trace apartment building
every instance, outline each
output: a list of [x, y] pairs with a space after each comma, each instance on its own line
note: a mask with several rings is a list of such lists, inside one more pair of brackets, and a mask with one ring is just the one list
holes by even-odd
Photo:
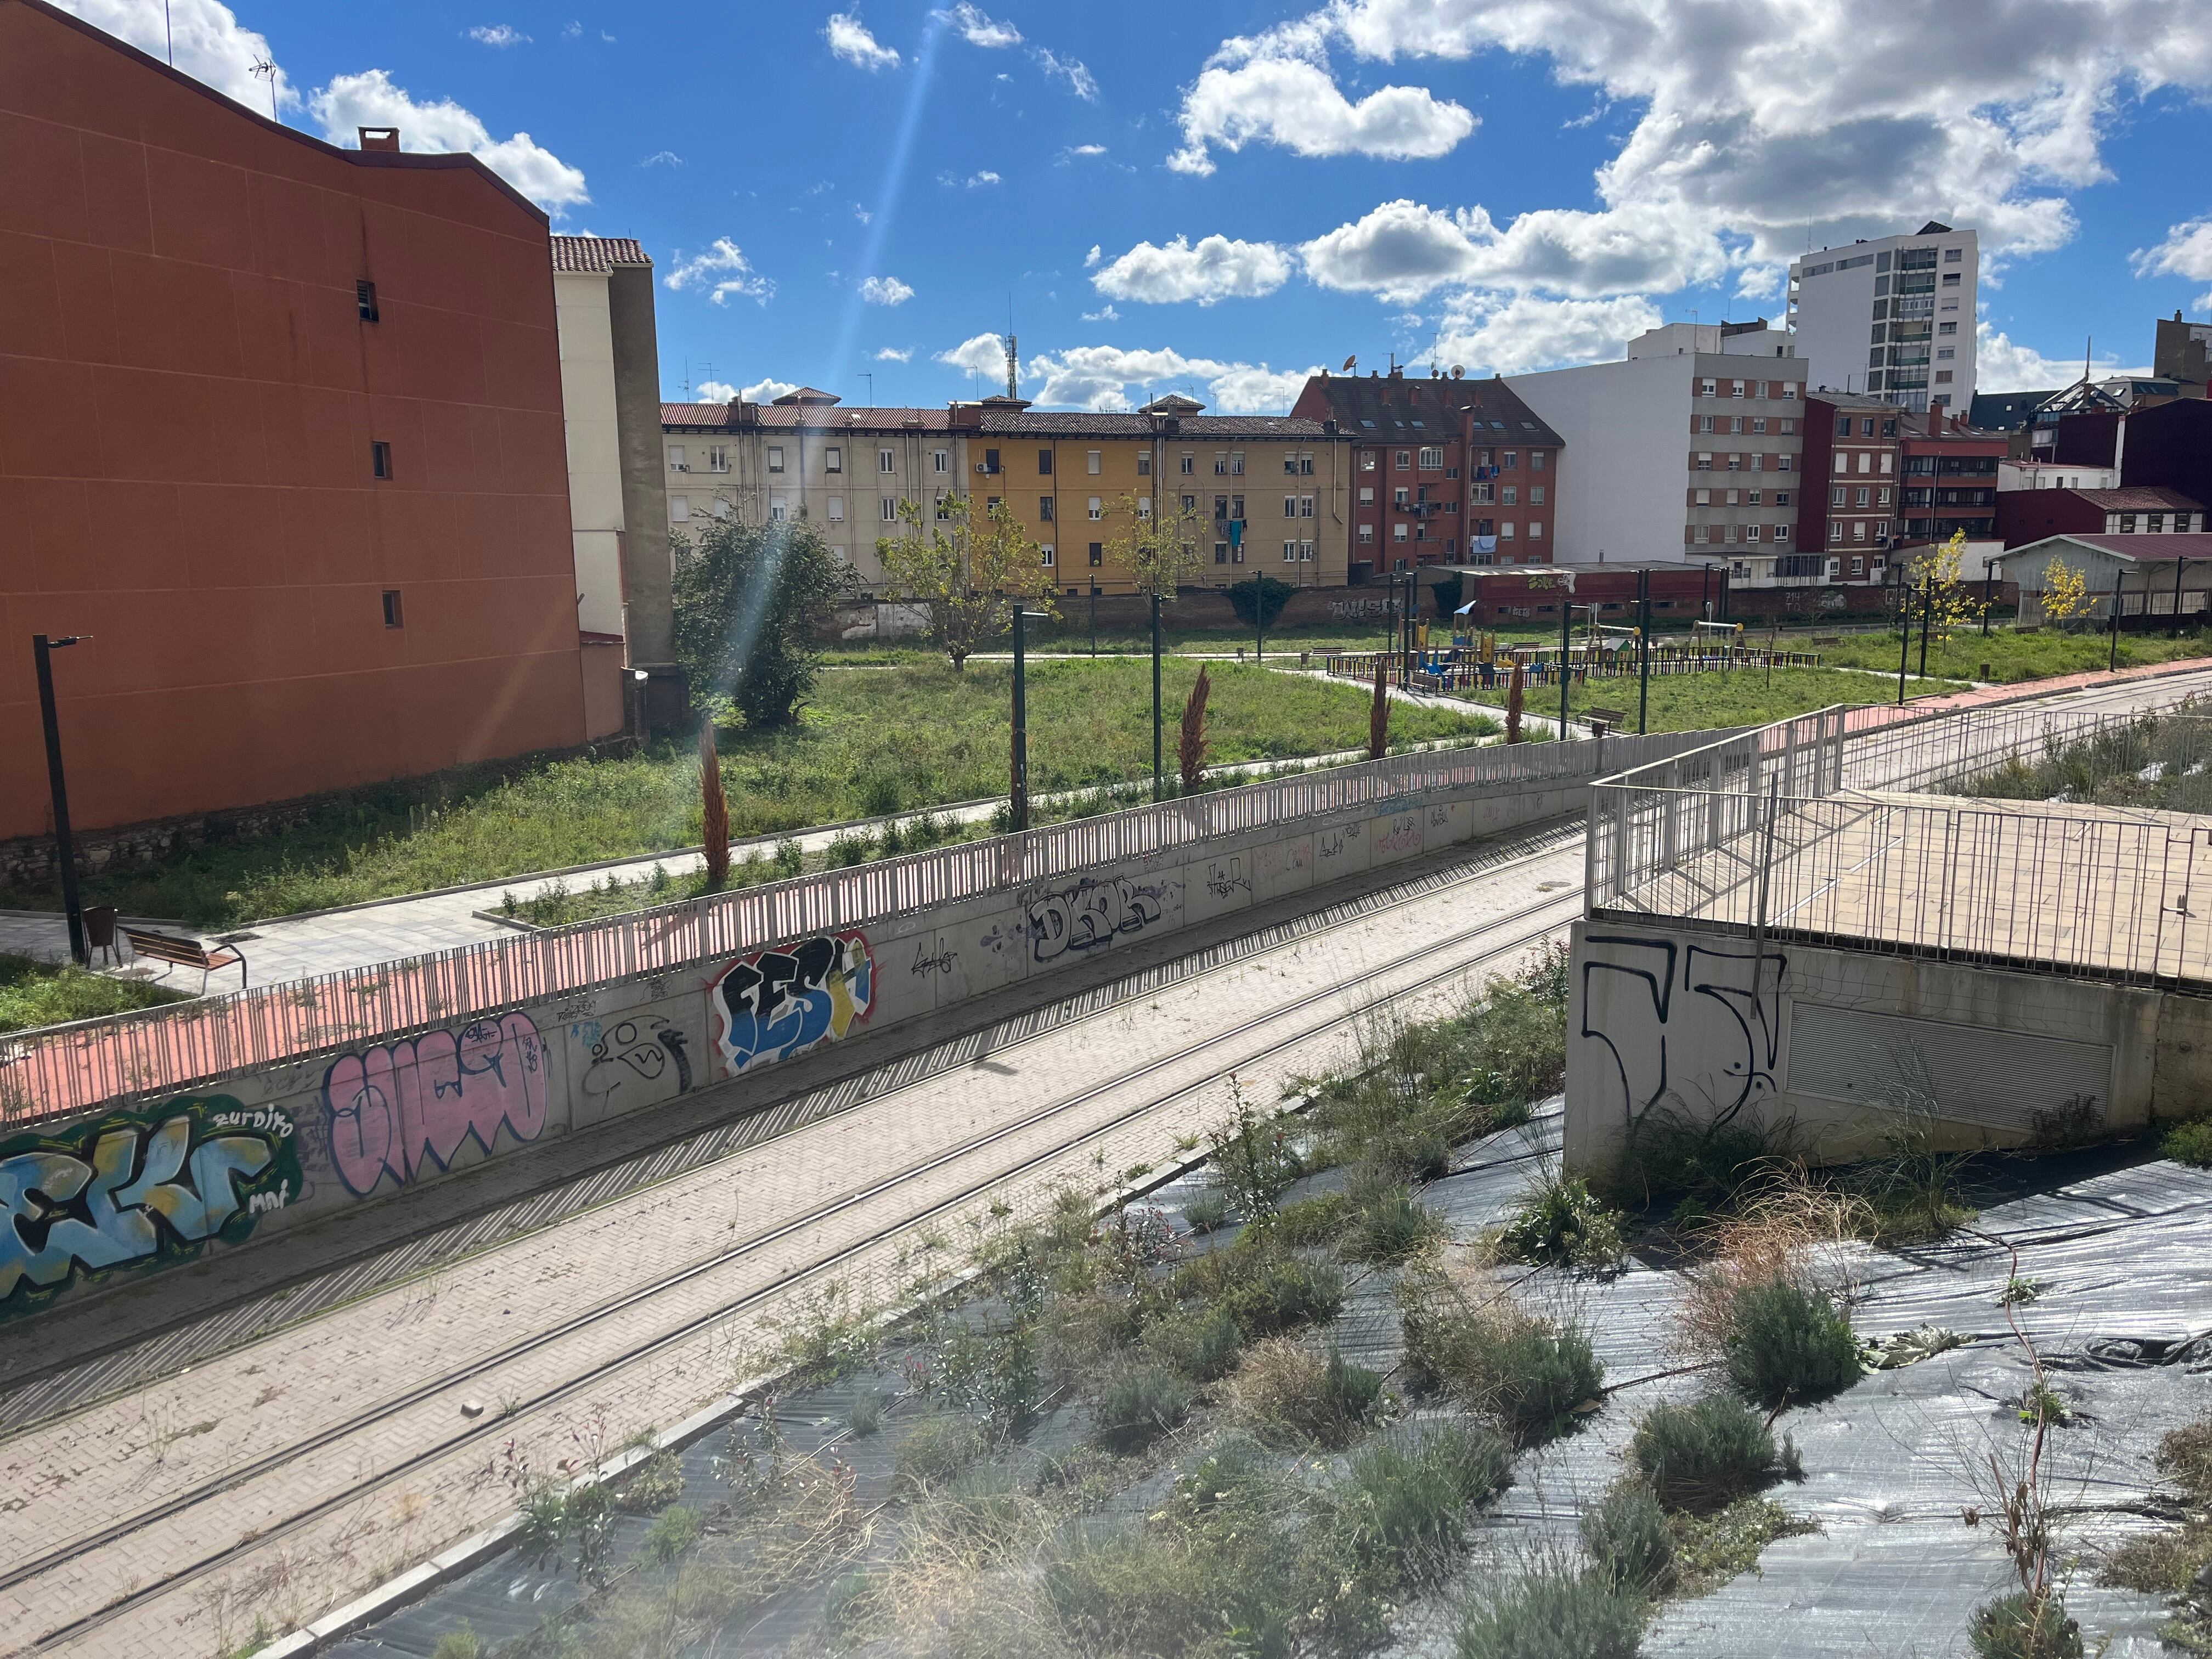
[[1962, 530], [1972, 549], [1966, 574], [1978, 579], [1989, 557], [2000, 550], [1996, 520], [1999, 467], [2009, 453], [2005, 435], [1976, 431], [1958, 418], [1948, 418], [1933, 409], [1900, 416], [1899, 468], [1902, 477], [1896, 539], [1901, 556], [1910, 559], [1915, 548], [1943, 545]]
[[1838, 584], [1879, 584], [1885, 579], [1899, 507], [1900, 410], [1887, 400], [1869, 396], [1832, 392], [1808, 394], [1806, 402], [1803, 463], [1806, 480], [1801, 495], [1796, 540], [1801, 556], [1821, 556], [1820, 580]]
[[1292, 415], [1331, 425], [1348, 442], [1353, 483], [1348, 568], [1356, 580], [1427, 565], [1549, 564], [1559, 558], [1556, 509], [1563, 496], [1564, 441], [1501, 380], [1468, 380], [1459, 375], [1408, 376], [1396, 368], [1364, 378], [1319, 375], [1310, 378], [1292, 408]]
[[834, 394], [802, 387], [768, 404], [666, 404], [662, 408], [668, 515], [676, 535], [703, 520], [732, 517], [743, 523], [806, 520], [872, 590], [883, 580], [876, 540], [899, 532], [898, 504], [966, 495], [979, 512], [1005, 501], [1066, 594], [1133, 592], [1133, 581], [1111, 558], [1111, 544], [1129, 532], [1133, 513], [1193, 513], [1201, 520], [1200, 586], [1225, 586], [1257, 573], [1304, 586], [1345, 585], [1349, 477], [1344, 442], [1322, 422], [1273, 416], [1208, 416], [1190, 399], [1166, 396], [1131, 414], [1036, 411], [1022, 398], [998, 397], [940, 408], [843, 409]]
[[0, 0], [0, 219], [9, 252], [0, 263], [0, 520], [10, 527], [0, 599], [11, 634], [0, 705], [0, 837], [50, 831], [40, 713], [24, 635], [91, 635], [54, 662], [75, 823], [86, 830], [251, 806], [585, 741], [623, 724], [619, 653], [586, 650], [579, 632], [555, 289], [545, 215], [470, 155], [402, 153], [395, 130], [370, 129], [345, 149], [282, 125], [40, 0]]
[[1668, 325], [1631, 341], [1623, 361], [1508, 377], [1504, 384], [1578, 460], [1574, 484], [1557, 497], [1555, 538], [1562, 562], [1733, 561], [1742, 583], [1796, 575], [1795, 539], [1800, 508], [1805, 368], [1788, 335], [1759, 320], [1740, 325]]
[[2138, 486], [2134, 488], [2048, 489], [2028, 491], [2000, 491], [1996, 498], [1996, 531], [2008, 550], [2059, 534], [2148, 535], [2202, 533], [2208, 529], [2203, 504], [2172, 489]]
[[1975, 396], [1978, 251], [1977, 234], [1930, 221], [1917, 233], [1810, 253], [1790, 267], [1786, 322], [1814, 389], [1881, 395], [1906, 410], [1966, 412]]
[[2160, 319], [2155, 321], [2153, 367], [2154, 376], [2174, 384], [2179, 396], [2203, 400], [2208, 394], [2208, 384], [2212, 384], [2212, 323], [2190, 323], [2178, 309], [2171, 319]]

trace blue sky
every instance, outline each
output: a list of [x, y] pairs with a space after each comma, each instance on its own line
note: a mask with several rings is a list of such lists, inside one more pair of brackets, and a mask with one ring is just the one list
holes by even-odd
[[1058, 406], [1127, 407], [1172, 386], [1219, 409], [1280, 409], [1310, 368], [1443, 362], [1483, 373], [1615, 356], [1624, 338], [1656, 321], [1778, 313], [1780, 266], [1807, 246], [1911, 229], [1931, 216], [1984, 232], [1983, 389], [2061, 384], [2078, 374], [2085, 334], [2108, 369], [2147, 364], [2154, 317], [2211, 308], [2212, 8], [2165, 0], [1323, 0], [1322, 3], [904, 4], [480, 5], [301, 3], [295, 0], [64, 0], [75, 10], [213, 84], [318, 133], [390, 120], [410, 148], [473, 149], [554, 212], [558, 229], [639, 237], [658, 264], [664, 392], [671, 398], [809, 383], [864, 402], [932, 404], [997, 387], [997, 337], [1012, 318], [1024, 359], [1024, 394]]

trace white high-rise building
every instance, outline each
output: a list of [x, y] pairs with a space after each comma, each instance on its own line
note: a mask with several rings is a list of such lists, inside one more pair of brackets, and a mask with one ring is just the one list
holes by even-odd
[[1790, 267], [1787, 325], [1796, 339], [1796, 354], [1808, 361], [1813, 388], [1876, 395], [1912, 410], [1936, 410], [1963, 416], [1971, 405], [1976, 382], [1976, 330], [1978, 257], [1977, 233], [1930, 222], [1915, 234], [1866, 241], [1807, 255]]

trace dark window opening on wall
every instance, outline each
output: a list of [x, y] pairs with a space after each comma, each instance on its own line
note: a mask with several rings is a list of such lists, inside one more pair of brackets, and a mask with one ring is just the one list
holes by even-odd
[[390, 480], [393, 476], [391, 445], [386, 441], [373, 441], [371, 445], [373, 477], [380, 480]]
[[398, 590], [386, 590], [381, 594], [384, 624], [387, 629], [397, 629], [404, 626], [401, 595]]
[[380, 320], [375, 283], [364, 280], [356, 282], [356, 294], [358, 317], [361, 321], [374, 322]]

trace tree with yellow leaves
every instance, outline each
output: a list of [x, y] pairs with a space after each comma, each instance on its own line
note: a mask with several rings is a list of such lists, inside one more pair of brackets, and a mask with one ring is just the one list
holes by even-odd
[[1036, 604], [1054, 615], [1053, 572], [1043, 565], [1042, 546], [1028, 538], [1004, 501], [994, 503], [978, 520], [966, 497], [951, 496], [933, 505], [901, 501], [896, 510], [905, 533], [878, 538], [877, 547], [890, 596], [926, 606], [933, 635], [958, 672], [976, 648], [1009, 631], [1016, 606]]
[[2045, 566], [2040, 605], [2044, 618], [2059, 624], [2088, 620], [2100, 599], [2088, 592], [2088, 577], [2086, 568], [2077, 571], [2055, 555]]
[[1949, 540], [1922, 559], [1917, 573], [1931, 629], [1936, 638], [1947, 641], [1953, 632], [1977, 624], [1988, 607], [1963, 578], [1963, 563], [1967, 536], [1963, 527], [1955, 532]]

